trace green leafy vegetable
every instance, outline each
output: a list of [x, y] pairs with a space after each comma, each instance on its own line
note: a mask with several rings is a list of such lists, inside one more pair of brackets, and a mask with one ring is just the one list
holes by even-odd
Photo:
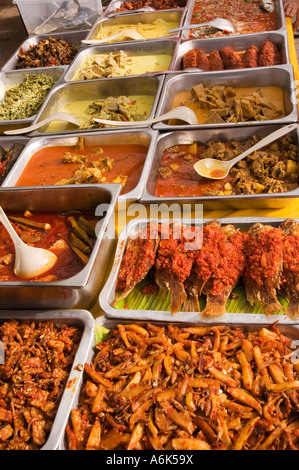
[[94, 330], [95, 340], [95, 344], [98, 344], [102, 342], [106, 339], [110, 332], [110, 330], [106, 328], [101, 325], [96, 324]]

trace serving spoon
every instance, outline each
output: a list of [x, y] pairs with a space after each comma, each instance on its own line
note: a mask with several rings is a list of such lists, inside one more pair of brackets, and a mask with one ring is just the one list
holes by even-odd
[[125, 15], [138, 13], [145, 12], [155, 12], [157, 11], [153, 8], [148, 6], [145, 6], [139, 9], [133, 10], [118, 11], [120, 12], [111, 13], [107, 15], [107, 18], [111, 18]]
[[296, 129], [298, 124], [294, 123], [295, 124], [290, 124], [279, 129], [270, 134], [242, 153], [233, 159], [228, 161], [223, 161], [212, 158], [207, 158], [197, 161], [194, 166], [195, 171], [201, 176], [206, 178], [219, 180], [225, 178], [228, 174], [230, 170], [233, 166], [253, 152], [258, 150], [262, 148], [276, 140], [281, 137]]
[[82, 40], [81, 43], [86, 44], [93, 44], [95, 45], [104, 43], [117, 39], [121, 37], [126, 37], [130, 39], [138, 40], [142, 39], [143, 40], [145, 39], [141, 34], [136, 31], [128, 29], [124, 29], [124, 30], [111, 36], [104, 39], [92, 39]]
[[80, 123], [77, 118], [70, 114], [65, 112], [56, 112], [51, 115], [43, 120], [38, 122], [38, 123], [22, 128], [4, 131], [4, 134], [11, 135], [15, 135], [32, 132], [33, 131], [49, 123], [49, 122], [57, 120], [58, 121], [65, 121], [73, 124], [80, 127]]
[[178, 119], [186, 122], [191, 125], [195, 125], [198, 124], [198, 120], [194, 112], [189, 108], [185, 106], [179, 106], [164, 114], [158, 117], [141, 121], [119, 121], [107, 120], [99, 118], [93, 118], [94, 121], [99, 123], [108, 125], [113, 126], [128, 126], [145, 125], [159, 122], [170, 119]]
[[209, 21], [205, 23], [193, 24], [191, 24], [179, 27], [168, 31], [168, 34], [185, 30], [192, 29], [196, 29], [205, 26], [211, 26], [217, 29], [228, 32], [232, 33], [236, 33], [237, 31], [233, 23], [228, 20], [224, 18], [217, 18]]
[[19, 277], [23, 279], [28, 279], [36, 277], [44, 273], [54, 266], [57, 260], [56, 255], [50, 251], [42, 248], [33, 247], [25, 244], [19, 237], [12, 226], [1, 206], [0, 207], [0, 221], [9, 234], [13, 242], [15, 249], [15, 258], [14, 273]]

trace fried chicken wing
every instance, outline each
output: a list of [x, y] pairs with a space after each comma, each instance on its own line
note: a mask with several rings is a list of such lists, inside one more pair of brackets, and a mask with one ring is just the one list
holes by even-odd
[[285, 235], [283, 262], [283, 270], [280, 290], [283, 295], [287, 297], [289, 303], [285, 313], [292, 319], [299, 319], [299, 224], [292, 219], [286, 219], [280, 226]]
[[267, 315], [273, 314], [283, 308], [277, 299], [276, 295], [280, 285], [283, 269], [284, 234], [281, 229], [259, 223], [256, 223], [250, 228], [246, 245], [246, 266], [244, 274], [244, 280], [247, 299], [251, 305], [258, 300], [263, 307]]

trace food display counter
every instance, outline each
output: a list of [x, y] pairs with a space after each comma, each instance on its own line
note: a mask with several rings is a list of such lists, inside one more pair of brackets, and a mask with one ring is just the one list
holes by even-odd
[[[291, 20], [285, 17], [281, 0], [224, 2], [205, 0], [144, 0], [128, 2], [111, 0], [88, 29], [31, 34], [0, 70], [0, 205], [23, 243], [53, 252], [56, 258], [54, 266], [31, 278], [17, 276], [15, 247], [0, 223], [0, 450], [104, 450], [108, 451], [299, 450], [299, 366], [296, 357], [299, 338], [299, 215], [298, 66]], [[193, 165], [206, 157], [227, 162], [286, 125], [291, 131], [247, 156], [233, 167], [227, 176], [217, 174], [216, 180], [200, 176]], [[148, 123], [181, 105], [192, 110], [196, 120], [189, 125], [183, 116]], [[219, 15], [234, 22], [234, 33], [211, 27], [210, 22]], [[78, 119], [75, 125], [60, 118], [43, 123], [54, 113], [67, 113]]]

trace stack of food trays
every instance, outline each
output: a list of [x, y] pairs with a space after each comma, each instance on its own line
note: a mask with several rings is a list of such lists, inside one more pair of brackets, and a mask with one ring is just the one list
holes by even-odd
[[[163, 166], [162, 155], [169, 149], [180, 145], [195, 146], [218, 142], [244, 141], [256, 137], [261, 138], [285, 124], [296, 122], [298, 118], [293, 73], [289, 58], [286, 27], [281, 1], [275, 0], [276, 28], [252, 34], [199, 39], [191, 39], [189, 30], [164, 38], [141, 41], [126, 41], [93, 45], [92, 41], [105, 25], [133, 24], [143, 20], [148, 24], [158, 18], [176, 22], [178, 27], [196, 21], [195, 0], [156, 12], [134, 11], [134, 3], [112, 0], [103, 15], [89, 31], [60, 34], [56, 36], [68, 38], [80, 48], [70, 64], [58, 68], [61, 74], [36, 115], [29, 120], [19, 120], [3, 123], [2, 130], [39, 122], [53, 113], [76, 102], [86, 102], [113, 97], [142, 95], [150, 97], [150, 107], [145, 115], [149, 118], [159, 116], [170, 109], [175, 95], [200, 84], [208, 88], [214, 86], [253, 88], [278, 87], [284, 110], [283, 115], [261, 121], [201, 123], [195, 126], [169, 123], [136, 126], [127, 130], [126, 126], [76, 129], [62, 125], [44, 126], [24, 137], [17, 137], [14, 141], [24, 143], [25, 147], [13, 168], [5, 176], [0, 193], [0, 204], [6, 211], [93, 212], [97, 206], [102, 207], [100, 231], [84, 268], [73, 278], [44, 282], [0, 282], [1, 308], [16, 309], [36, 309], [31, 314], [18, 312], [2, 313], [0, 325], [7, 320], [23, 318], [28, 322], [42, 320], [84, 324], [84, 347], [80, 344], [49, 439], [38, 448], [51, 449], [141, 449], [172, 450], [266, 448], [270, 449], [298, 447], [297, 442], [285, 436], [296, 435], [298, 425], [290, 422], [293, 418], [291, 405], [281, 427], [270, 414], [267, 423], [263, 416], [269, 409], [270, 400], [280, 400], [282, 394], [298, 388], [298, 369], [291, 360], [294, 349], [293, 341], [298, 339], [298, 319], [286, 314], [287, 302], [282, 303], [282, 310], [269, 317], [257, 302], [250, 310], [244, 296], [244, 286], [235, 286], [225, 314], [208, 317], [197, 311], [180, 309], [172, 314], [169, 294], [156, 291], [146, 277], [134, 287], [129, 296], [115, 304], [120, 267], [130, 238], [152, 221], [148, 219], [136, 219], [127, 224], [120, 235], [114, 257], [112, 253], [114, 242], [110, 237], [115, 205], [122, 202], [167, 203], [203, 203], [205, 208], [229, 209], [282, 207], [298, 196], [298, 188], [272, 193], [238, 194], [228, 191], [222, 194], [199, 195], [177, 194], [166, 196], [155, 190], [158, 169]], [[109, 330], [115, 328], [114, 337], [122, 337], [124, 354], [129, 357], [132, 348], [136, 349], [145, 335], [144, 348], [176, 333], [176, 344], [182, 345], [176, 356], [177, 373], [170, 378], [174, 365], [158, 357], [154, 369], [148, 368], [149, 383], [156, 383], [155, 391], [167, 394], [158, 398], [159, 405], [148, 403], [143, 415], [137, 416], [139, 394], [129, 402], [134, 404], [125, 420], [118, 421], [117, 413], [104, 411], [111, 405], [109, 387], [113, 390], [119, 379], [106, 372], [114, 365], [108, 361], [99, 359], [112, 344], [109, 337], [104, 346], [99, 345]], [[83, 146], [97, 148], [143, 146], [142, 163], [137, 178], [128, 191], [125, 186], [97, 180], [90, 184], [75, 180], [70, 174], [28, 185], [24, 176], [34, 178], [37, 171], [34, 166], [45, 150], [54, 153], [59, 148], [71, 153]], [[183, 71], [183, 58], [190, 50], [201, 49], [206, 54], [227, 47], [239, 52], [253, 46], [259, 49], [267, 40], [280, 51], [280, 65], [202, 72]], [[90, 77], [77, 75], [81, 65], [97, 54], [114, 54], [123, 51], [131, 58], [160, 55], [169, 57], [162, 70], [139, 72], [117, 77], [98, 77], [98, 70]], [[196, 343], [191, 335], [203, 335], [205, 347], [214, 357], [214, 375], [201, 375], [204, 385], [191, 386], [188, 374], [182, 374], [182, 365], [194, 379], [194, 369], [187, 346]], [[223, 409], [232, 419], [221, 419], [221, 434], [208, 412], [194, 423], [189, 419], [198, 412], [197, 403], [202, 400], [208, 408], [208, 398], [201, 397], [199, 389], [209, 387], [210, 381], [226, 403]], [[212, 343], [212, 336], [220, 341], [222, 331], [239, 341], [232, 349], [238, 351], [234, 357], [235, 374], [229, 374], [227, 384], [218, 372], [226, 363], [226, 347]], [[221, 225], [231, 224], [243, 234], [253, 225], [262, 223], [277, 228], [284, 220], [255, 217], [220, 219]], [[87, 417], [89, 433], [79, 436], [76, 426], [82, 419], [80, 401], [88, 382], [89, 400], [95, 408]], [[290, 136], [292, 172], [298, 172], [298, 132], [294, 130]], [[250, 387], [245, 390], [245, 367], [253, 368], [255, 389], [258, 397], [253, 404]], [[3, 68], [2, 74], [29, 74], [35, 71], [16, 71], [17, 57], [17, 52]], [[74, 309], [91, 309], [99, 292], [99, 304], [104, 314], [93, 321], [89, 312]], [[270, 341], [282, 351], [282, 344], [286, 345], [284, 358], [275, 349], [277, 369], [271, 368]], [[255, 340], [266, 345], [261, 362], [245, 348], [257, 347]], [[142, 368], [126, 375], [125, 386], [130, 391], [129, 381], [141, 381]], [[261, 386], [260, 369], [268, 368], [270, 384]], [[35, 45], [45, 36], [28, 38], [23, 48]], [[0, 448], [5, 446], [6, 438], [0, 416]], [[14, 138], [5, 136], [2, 145], [11, 146]], [[54, 73], [55, 67], [41, 69], [46, 73]], [[260, 440], [254, 438], [254, 428], [259, 430]], [[157, 373], [156, 382], [152, 382], [153, 373]], [[122, 390], [123, 401], [127, 400], [126, 393]], [[191, 220], [197, 227], [201, 221]], [[162, 405], [168, 407], [166, 417]], [[110, 274], [103, 289], [104, 278]], [[126, 13], [127, 4], [133, 9]]]

